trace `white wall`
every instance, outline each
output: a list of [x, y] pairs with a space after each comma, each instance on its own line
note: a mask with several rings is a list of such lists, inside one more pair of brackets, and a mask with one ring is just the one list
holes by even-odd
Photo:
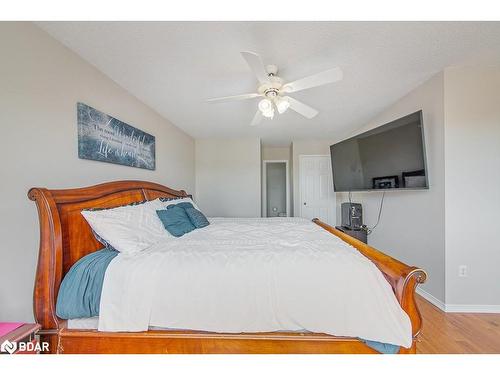
[[[79, 187], [112, 180], [129, 179], [139, 179], [158, 182], [177, 189], [194, 190], [194, 140], [188, 136], [72, 52], [31, 23], [13, 23], [1, 22], [0, 27], [0, 48], [2, 55], [0, 62], [0, 120], [2, 135], [0, 174], [1, 178], [0, 235], [2, 242], [0, 249], [0, 321], [33, 321], [32, 308], [32, 294], [39, 242], [38, 216], [35, 204], [27, 199], [27, 190], [34, 186], [54, 188]], [[78, 159], [77, 150], [76, 104], [79, 100], [156, 136], [156, 171], [151, 171], [105, 163]]]
[[262, 160], [288, 160], [290, 159], [290, 155], [291, 147], [279, 147], [265, 146], [266, 145], [262, 146]]
[[[451, 68], [445, 70], [445, 123], [446, 189], [446, 305], [496, 305], [496, 309], [500, 311], [500, 246], [499, 242], [500, 184], [500, 66], [495, 67], [473, 67]], [[468, 277], [458, 277], [458, 269], [460, 265], [468, 266]]]
[[259, 138], [245, 139], [196, 139], [195, 153], [196, 189], [195, 199], [200, 208], [207, 216], [236, 217], [261, 217], [261, 147]]
[[[445, 187], [444, 170], [444, 119], [443, 96], [443, 75], [441, 72], [401, 99], [352, 135], [363, 132], [419, 110], [423, 109], [423, 118], [430, 189], [421, 191], [399, 191], [387, 192], [380, 224], [369, 237], [369, 244], [406, 263], [424, 268], [430, 276], [422, 288], [444, 303], [445, 293], [445, 225], [444, 202]], [[369, 192], [367, 193], [352, 193], [353, 201], [363, 203], [364, 223], [372, 227], [376, 221], [382, 192]], [[337, 205], [348, 200], [347, 193], [337, 193]], [[340, 223], [340, 207], [337, 208], [338, 220]]]

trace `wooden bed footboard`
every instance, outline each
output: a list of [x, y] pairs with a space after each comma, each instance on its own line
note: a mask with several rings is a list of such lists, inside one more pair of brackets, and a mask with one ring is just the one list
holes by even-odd
[[[81, 214], [82, 209], [95, 208], [109, 208], [161, 197], [189, 197], [185, 191], [172, 189], [155, 183], [142, 181], [116, 181], [83, 188], [56, 190], [33, 188], [28, 192], [28, 198], [36, 202], [40, 227], [40, 246], [34, 287], [33, 302], [35, 320], [43, 326], [40, 335], [41, 340], [49, 343], [50, 353], [376, 353], [359, 339], [322, 334], [288, 333], [225, 334], [187, 331], [150, 331], [139, 333], [111, 333], [92, 330], [72, 330], [67, 328], [67, 322], [56, 316], [56, 300], [62, 278], [76, 261], [88, 254], [101, 248], [101, 244], [95, 239], [91, 229]], [[415, 267], [410, 267], [314, 218], [315, 223], [352, 245], [377, 265], [392, 286], [400, 304], [411, 318], [414, 339], [420, 331], [422, 322], [414, 297], [415, 286], [425, 281], [426, 275], [424, 271]], [[410, 349], [401, 348], [400, 353], [416, 353], [416, 341]]]
[[337, 236], [354, 247], [362, 254], [373, 262], [380, 270], [391, 285], [396, 296], [402, 308], [408, 315], [412, 324], [412, 332], [415, 341], [421, 330], [422, 324], [422, 319], [415, 298], [415, 290], [417, 285], [425, 282], [427, 275], [425, 271], [416, 267], [409, 266], [352, 237], [315, 218], [313, 222], [320, 226], [329, 232]]

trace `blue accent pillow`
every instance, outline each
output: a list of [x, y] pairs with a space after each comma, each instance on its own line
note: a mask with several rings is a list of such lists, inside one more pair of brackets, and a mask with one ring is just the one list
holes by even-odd
[[167, 206], [167, 209], [177, 206], [178, 207], [180, 207], [184, 209], [189, 208], [194, 208], [192, 204], [189, 202], [180, 202], [182, 203], [175, 204], [171, 204]]
[[179, 237], [195, 229], [195, 227], [190, 220], [186, 213], [185, 209], [177, 205], [171, 205], [165, 210], [156, 210], [157, 214], [166, 230], [175, 237]]
[[192, 223], [196, 228], [202, 228], [210, 224], [205, 215], [200, 211], [194, 208], [192, 204], [189, 202], [180, 202], [182, 203], [167, 205], [167, 209], [177, 206], [177, 207], [181, 207], [185, 210], [187, 215]]
[[192, 207], [186, 207], [185, 210], [187, 215], [196, 228], [202, 228], [207, 226], [210, 224], [205, 215], [200, 211]]
[[102, 287], [106, 270], [111, 261], [118, 255], [118, 252], [110, 249], [104, 249], [89, 254], [81, 258], [75, 263], [64, 277], [60, 286], [57, 298], [56, 309], [56, 315], [63, 319], [87, 318], [99, 315], [99, 310]]

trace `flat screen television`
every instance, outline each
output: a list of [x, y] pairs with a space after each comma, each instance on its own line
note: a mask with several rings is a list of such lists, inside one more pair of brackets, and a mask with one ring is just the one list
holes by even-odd
[[414, 189], [428, 189], [428, 184], [424, 135], [422, 117], [422, 110], [406, 116], [335, 144], [330, 147], [334, 185], [334, 191], [341, 192], [379, 190]]

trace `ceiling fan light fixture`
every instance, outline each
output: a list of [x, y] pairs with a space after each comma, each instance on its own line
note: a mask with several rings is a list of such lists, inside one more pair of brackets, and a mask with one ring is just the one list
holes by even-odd
[[280, 97], [279, 97], [275, 100], [275, 104], [279, 114], [282, 114], [289, 108], [290, 104], [288, 100], [284, 98]]
[[258, 105], [259, 109], [264, 117], [272, 119], [274, 117], [274, 113], [273, 102], [270, 100], [266, 98], [266, 99], [261, 100]]
[[262, 114], [264, 117], [272, 119], [274, 116], [275, 111], [274, 110], [272, 107], [270, 110], [264, 111], [263, 110]]
[[273, 106], [271, 100], [267, 99], [263, 99], [259, 102], [258, 106], [259, 110], [264, 114], [266, 112], [272, 111], [273, 110]]

